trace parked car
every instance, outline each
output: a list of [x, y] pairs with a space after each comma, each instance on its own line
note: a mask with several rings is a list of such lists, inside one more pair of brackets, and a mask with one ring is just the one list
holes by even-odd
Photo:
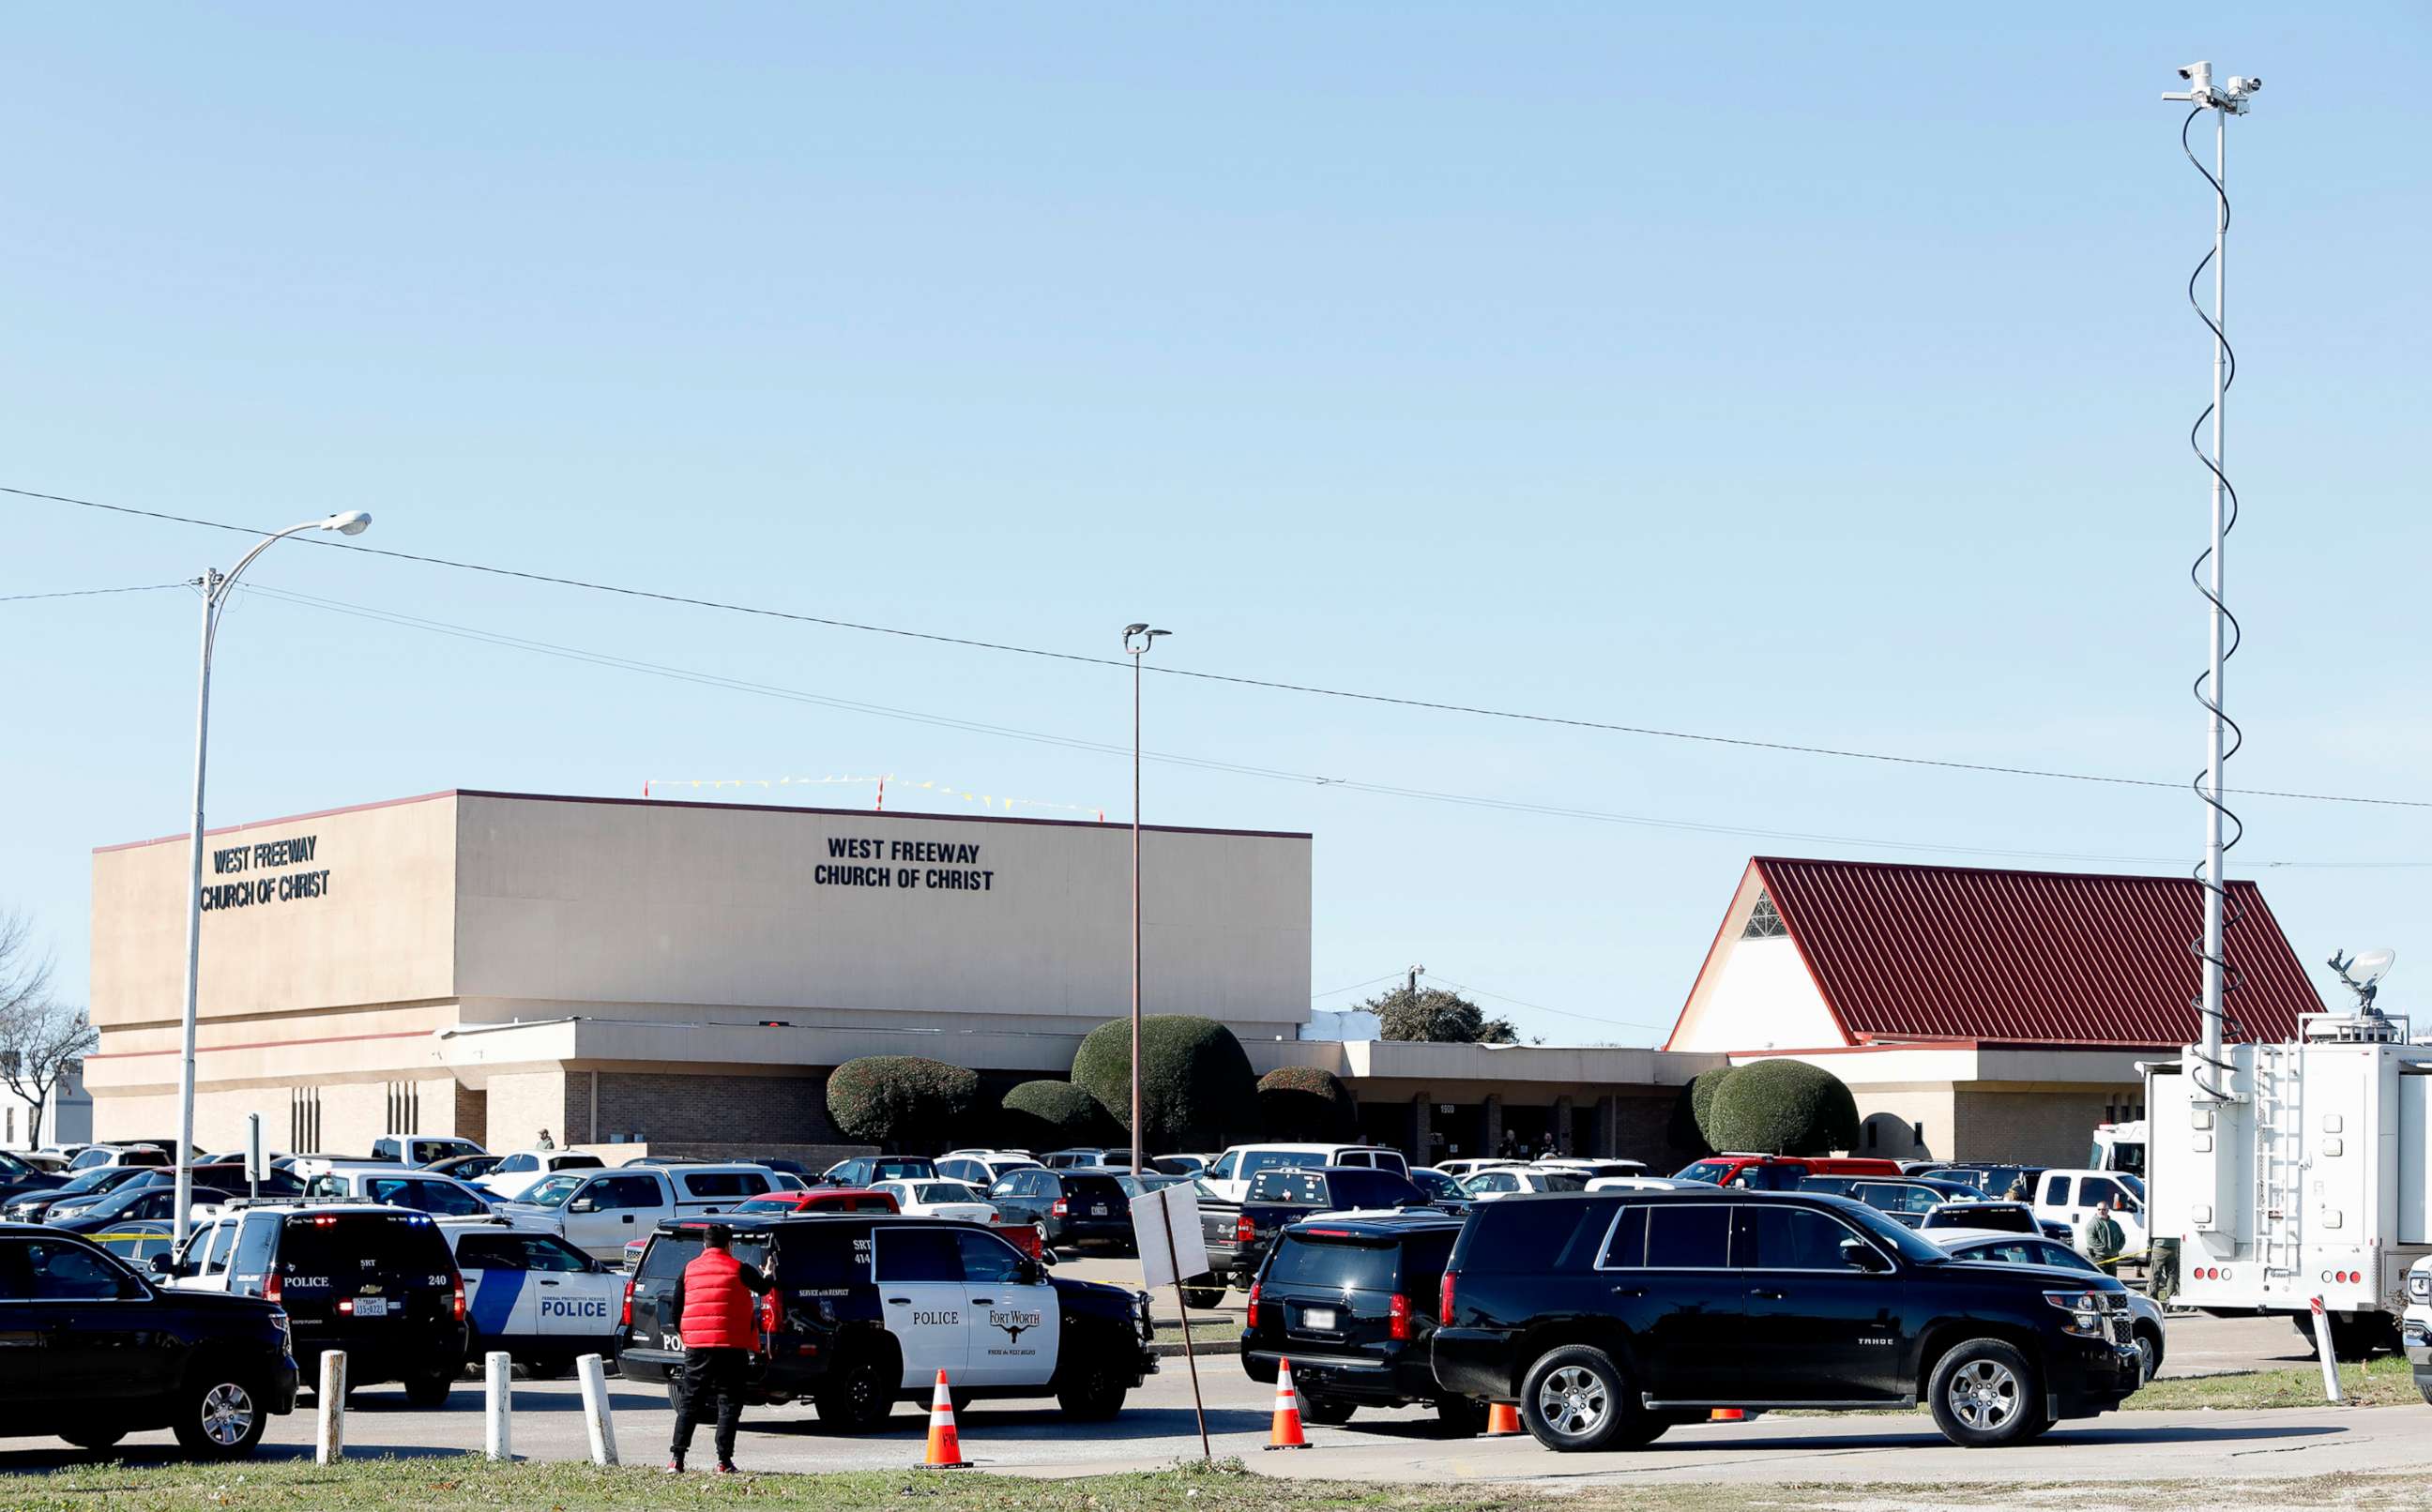
[[2408, 1361], [2414, 1382], [2427, 1405], [2432, 1405], [2432, 1256], [2416, 1260], [2407, 1275], [2407, 1303], [2402, 1316], [2402, 1347]]
[[1430, 1203], [1445, 1213], [1464, 1216], [1473, 1201], [1459, 1180], [1451, 1174], [1437, 1168], [1414, 1167], [1408, 1171], [1409, 1179], [1425, 1193]]
[[1988, 1199], [2007, 1200], [2015, 1187], [2022, 1187], [2031, 1197], [2047, 1167], [2006, 1165], [1962, 1165], [1951, 1166], [1934, 1173], [1941, 1179], [1960, 1182], [1972, 1187], [1981, 1195]]
[[83, 1235], [141, 1272], [147, 1272], [152, 1254], [169, 1252], [174, 1249], [173, 1223], [166, 1219], [144, 1219], [119, 1222]]
[[504, 1205], [499, 1212], [518, 1228], [556, 1234], [588, 1254], [606, 1261], [619, 1257], [627, 1241], [674, 1218], [722, 1213], [773, 1189], [772, 1174], [758, 1166], [740, 1165], [624, 1167], [609, 1169], [559, 1171], [535, 1184], [521, 1200]]
[[1927, 1212], [1945, 1202], [1974, 1198], [1973, 1188], [1927, 1178], [1885, 1178], [1825, 1175], [1802, 1178], [1799, 1190], [1847, 1196], [1883, 1212], [1908, 1227], [1917, 1228]]
[[517, 1231], [501, 1222], [492, 1224], [443, 1224], [438, 1229], [450, 1248], [465, 1285], [468, 1358], [501, 1350], [536, 1378], [566, 1374], [582, 1353], [613, 1356], [625, 1287], [623, 1276], [553, 1235]]
[[23, 1196], [55, 1190], [65, 1184], [67, 1178], [57, 1169], [40, 1168], [27, 1158], [0, 1150], [0, 1208]]
[[0, 1388], [10, 1401], [0, 1436], [59, 1436], [87, 1451], [106, 1451], [129, 1433], [169, 1428], [187, 1453], [209, 1459], [232, 1459], [253, 1453], [270, 1418], [295, 1409], [298, 1369], [290, 1350], [289, 1321], [275, 1303], [165, 1291], [89, 1239], [44, 1227], [0, 1225], [0, 1336], [40, 1347], [0, 1350]]
[[2021, 1201], [1956, 1200], [1941, 1203], [1929, 1210], [1917, 1225], [1922, 1233], [1942, 1229], [1970, 1229], [1999, 1231], [2039, 1235], [2068, 1245], [2072, 1237], [2066, 1224], [2038, 1218], [2031, 1205]]
[[1041, 1168], [1016, 1170], [990, 1187], [985, 1195], [1005, 1224], [1030, 1224], [1038, 1229], [1043, 1250], [1098, 1250], [1127, 1256], [1136, 1251], [1128, 1203], [1143, 1187], [1128, 1172], [1101, 1168], [1053, 1169]]
[[1642, 1176], [1600, 1177], [1587, 1181], [1584, 1189], [1589, 1192], [1622, 1191], [1666, 1191], [1714, 1189], [1711, 1184], [1669, 1177]]
[[472, 1184], [495, 1171], [505, 1157], [483, 1153], [459, 1156], [432, 1163], [426, 1168]]
[[1039, 1162], [1028, 1155], [1004, 1151], [971, 1151], [952, 1152], [936, 1160], [935, 1167], [937, 1178], [961, 1182], [982, 1191], [1009, 1171], [1039, 1166]]
[[441, 1161], [486, 1153], [481, 1145], [470, 1139], [444, 1136], [395, 1135], [376, 1139], [370, 1151], [374, 1161], [386, 1160], [412, 1167], [430, 1167]]
[[[129, 1184], [97, 1200], [93, 1204], [67, 1216], [45, 1218], [48, 1226], [89, 1235], [102, 1232], [119, 1223], [149, 1219], [173, 1219], [176, 1214], [176, 1191], [174, 1182], [139, 1186]], [[196, 1206], [232, 1201], [232, 1195], [214, 1187], [197, 1186], [191, 1190], [191, 1202]]]
[[1529, 1167], [1504, 1167], [1481, 1170], [1461, 1184], [1474, 1202], [1485, 1202], [1522, 1193], [1576, 1192], [1584, 1190], [1587, 1178], [1572, 1172]]
[[1285, 1228], [1265, 1258], [1249, 1292], [1241, 1341], [1243, 1369], [1254, 1382], [1274, 1383], [1280, 1361], [1291, 1358], [1302, 1413], [1310, 1422], [1344, 1423], [1360, 1407], [1432, 1403], [1447, 1432], [1474, 1436], [1485, 1426], [1486, 1403], [1447, 1391], [1436, 1379], [1431, 1358], [1444, 1270], [1463, 1225], [1439, 1213], [1415, 1210], [1392, 1216], [1332, 1217], [1297, 1221]]
[[[2101, 1276], [2102, 1269], [2065, 1241], [2005, 1230], [1932, 1229], [1920, 1230], [1921, 1235], [1958, 1260], [2042, 1267]], [[2166, 1342], [2166, 1313], [2161, 1305], [2143, 1293], [2132, 1288], [2125, 1290], [2132, 1319], [2132, 1343], [2141, 1357], [2140, 1383], [2151, 1381], [2163, 1363]]]
[[1578, 1175], [1584, 1180], [1603, 1178], [1641, 1176], [1648, 1172], [1644, 1162], [1618, 1158], [1546, 1157], [1528, 1163], [1535, 1169]]
[[1174, 1174], [1195, 1178], [1205, 1171], [1218, 1156], [1212, 1154], [1191, 1153], [1167, 1153], [1154, 1157], [1159, 1164], [1159, 1169]]
[[104, 1195], [127, 1182], [151, 1179], [156, 1168], [114, 1166], [89, 1168], [54, 1187], [33, 1190], [8, 1200], [0, 1213], [8, 1221], [25, 1222], [41, 1221], [52, 1206], [60, 1201]]
[[[777, 1285], [758, 1309], [764, 1346], [753, 1353], [748, 1386], [755, 1403], [811, 1400], [822, 1422], [843, 1432], [867, 1432], [881, 1426], [900, 1401], [927, 1402], [940, 1369], [952, 1372], [959, 1398], [1055, 1397], [1066, 1417], [1100, 1421], [1118, 1415], [1129, 1390], [1157, 1369], [1146, 1295], [1058, 1277], [976, 1224], [857, 1214], [835, 1216], [735, 1216], [729, 1219], [735, 1257], [770, 1274]], [[670, 1304], [682, 1269], [701, 1252], [704, 1219], [669, 1223], [650, 1243], [629, 1286], [617, 1354], [628, 1382], [674, 1386], [683, 1369], [684, 1348]]]
[[908, 1216], [948, 1218], [989, 1224], [999, 1221], [999, 1212], [982, 1195], [964, 1183], [943, 1180], [907, 1180], [881, 1182], [877, 1188], [896, 1198], [900, 1211]]
[[545, 1177], [564, 1171], [605, 1168], [605, 1162], [596, 1155], [568, 1151], [529, 1151], [507, 1153], [476, 1183], [506, 1200], [515, 1201]]
[[[1100, 1168], [1130, 1171], [1131, 1149], [1126, 1147], [1103, 1147], [1072, 1148], [1052, 1151], [1040, 1157], [1037, 1163], [1052, 1169]], [[1189, 1177], [1196, 1174], [1201, 1168], [1186, 1159], [1169, 1156], [1144, 1156], [1142, 1162], [1143, 1173], [1153, 1171], [1159, 1174]]]
[[2111, 1215], [2123, 1231], [2122, 1255], [2143, 1255], [2149, 1248], [2144, 1183], [2129, 1172], [2085, 1169], [2050, 1169], [2039, 1177], [2034, 1201], [2037, 1217], [2068, 1225], [2073, 1237], [2077, 1225], [2103, 1201], [2111, 1203]]
[[176, 1164], [165, 1147], [152, 1144], [97, 1144], [87, 1147], [69, 1163], [70, 1171], [81, 1171], [100, 1168], [124, 1166], [164, 1167]]
[[802, 1190], [775, 1191], [745, 1200], [732, 1210], [737, 1214], [842, 1213], [853, 1212], [892, 1214], [901, 1211], [896, 1196], [884, 1187], [865, 1188], [815, 1187]]
[[1442, 1171], [1457, 1180], [1463, 1180], [1480, 1170], [1497, 1167], [1526, 1166], [1528, 1161], [1508, 1157], [1466, 1157], [1438, 1161], [1433, 1168]]
[[1716, 1407], [1876, 1409], [1927, 1403], [1946, 1438], [1970, 1448], [2026, 1442], [2062, 1420], [2113, 1409], [2141, 1383], [2125, 1290], [2112, 1278], [2069, 1269], [1963, 1264], [1872, 1207], [1832, 1195], [1725, 1190], [1522, 1198], [1480, 1206], [1468, 1219], [1444, 1273], [1432, 1354], [1438, 1381], [1448, 1392], [1512, 1403], [1539, 1442], [1561, 1452], [1640, 1447]]
[[1235, 1203], [1246, 1198], [1250, 1181], [1261, 1170], [1280, 1168], [1306, 1168], [1330, 1166], [1372, 1168], [1406, 1175], [1410, 1164], [1400, 1151], [1363, 1144], [1316, 1143], [1265, 1143], [1231, 1146], [1198, 1177], [1208, 1190]]
[[346, 1352], [348, 1390], [380, 1382], [402, 1381], [408, 1403], [428, 1408], [444, 1403], [466, 1358], [465, 1290], [444, 1238], [429, 1215], [379, 1204], [260, 1204], [226, 1210], [195, 1230], [177, 1254], [157, 1256], [152, 1266], [182, 1290], [260, 1298], [283, 1307], [292, 1324], [294, 1355], [312, 1381], [321, 1354], [332, 1349]]
[[883, 1180], [914, 1179], [935, 1179], [938, 1174], [935, 1163], [924, 1157], [896, 1156], [863, 1156], [837, 1162], [820, 1174], [819, 1182], [832, 1186], [869, 1187]]
[[1315, 1215], [1361, 1211], [1381, 1212], [1432, 1208], [1427, 1193], [1403, 1173], [1366, 1167], [1268, 1168], [1252, 1178], [1246, 1201], [1230, 1202], [1200, 1184], [1198, 1208], [1210, 1270], [1188, 1283], [1183, 1299], [1190, 1305], [1208, 1309], [1221, 1304], [1227, 1277], [1234, 1288], [1247, 1293], [1276, 1237], [1293, 1221]]
[[1806, 1176], [1836, 1175], [1899, 1177], [1900, 1171], [1897, 1161], [1868, 1157], [1777, 1156], [1758, 1154], [1720, 1154], [1697, 1161], [1674, 1173], [1677, 1178], [1740, 1189], [1795, 1190]]
[[313, 1175], [307, 1184], [306, 1194], [313, 1198], [339, 1198], [397, 1206], [445, 1218], [486, 1217], [505, 1205], [495, 1194], [436, 1171], [384, 1164], [335, 1167]]

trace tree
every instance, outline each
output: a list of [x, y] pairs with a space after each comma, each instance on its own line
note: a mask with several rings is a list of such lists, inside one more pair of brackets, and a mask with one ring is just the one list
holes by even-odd
[[1726, 1148], [1717, 1142], [1713, 1132], [1713, 1104], [1726, 1079], [1735, 1068], [1726, 1066], [1698, 1073], [1683, 1085], [1675, 1104], [1667, 1134], [1670, 1145], [1680, 1150], [1712, 1151]]
[[0, 1083], [32, 1107], [28, 1142], [40, 1143], [46, 1111], [58, 1083], [76, 1070], [82, 1059], [93, 1050], [98, 1037], [84, 1012], [58, 1000], [51, 995], [52, 962], [34, 952], [29, 923], [19, 914], [0, 915]]
[[1715, 1093], [1708, 1121], [1712, 1145], [1722, 1150], [1780, 1154], [1819, 1154], [1852, 1149], [1857, 1144], [1859, 1121], [1854, 1098], [1847, 1085], [1827, 1069], [1802, 1062], [1774, 1058], [1733, 1068]]
[[1358, 1129], [1357, 1102], [1349, 1088], [1332, 1072], [1314, 1067], [1285, 1066], [1269, 1072], [1258, 1082], [1258, 1100], [1263, 1136], [1285, 1141], [1343, 1140], [1355, 1136]]
[[[1140, 1073], [1144, 1148], [1155, 1152], [1220, 1149], [1235, 1138], [1252, 1134], [1258, 1126], [1257, 1080], [1242, 1048], [1229, 1030], [1212, 1020], [1193, 1016], [1147, 1016], [1141, 1021]], [[1130, 1026], [1128, 1018], [1105, 1023], [1086, 1036], [1074, 1059], [1072, 1080], [1088, 1092], [1128, 1134], [1130, 1128]]]
[[978, 1100], [979, 1080], [975, 1071], [920, 1056], [870, 1056], [848, 1061], [832, 1071], [825, 1088], [826, 1105], [833, 1124], [851, 1137], [896, 1152], [908, 1144], [944, 1150], [964, 1130]]
[[1359, 1005], [1363, 1010], [1378, 1014], [1385, 1040], [1450, 1043], [1517, 1044], [1517, 1033], [1507, 1019], [1488, 1018], [1477, 1004], [1448, 990], [1423, 987], [1415, 992], [1406, 983]]
[[1020, 1083], [1006, 1092], [1000, 1102], [999, 1137], [1009, 1147], [1026, 1149], [1042, 1153], [1053, 1149], [1111, 1143], [1121, 1130], [1089, 1094], [1071, 1082], [1044, 1079]]

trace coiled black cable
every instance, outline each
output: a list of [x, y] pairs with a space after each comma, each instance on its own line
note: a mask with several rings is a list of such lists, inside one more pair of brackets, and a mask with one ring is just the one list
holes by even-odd
[[[2204, 407], [2191, 426], [2188, 438], [2191, 450], [2221, 489], [2223, 497], [2222, 540], [2235, 529], [2240, 503], [2226, 474], [2203, 445], [2203, 429], [2236, 381], [2237, 356], [2221, 325], [2203, 304], [2198, 288], [2202, 276], [2220, 254], [2219, 239], [2189, 274], [2187, 293], [2191, 307], [2218, 343], [2224, 361], [2220, 398]], [[2221, 948], [2217, 962], [2221, 971], [2224, 1039], [2244, 1033], [2228, 1005], [2242, 978], [2229, 959], [2228, 933], [2244, 915], [2222, 877], [2209, 876], [2206, 865], [2199, 864], [2194, 875], [2203, 888], [2219, 896], [2222, 912]], [[2214, 593], [2204, 576], [2214, 549], [2209, 544], [2191, 564], [2190, 577], [2198, 592], [2224, 620], [2227, 633], [2221, 659], [2224, 668], [2242, 641], [2242, 627], [2221, 597]], [[2209, 664], [2191, 685], [2198, 703], [2223, 725], [2226, 738], [2221, 756], [2224, 778], [2227, 761], [2243, 746], [2243, 731], [2223, 710]], [[2231, 218], [2230, 203], [2221, 180], [2201, 161], [2189, 140], [2193, 122], [2215, 106], [2197, 104], [2182, 124], [2182, 151], [2215, 193], [2221, 235], [2225, 236]], [[2202, 800], [2220, 815], [2224, 826], [2223, 859], [2242, 837], [2242, 819], [2211, 789], [2209, 767], [2196, 774], [2192, 786]], [[2217, 1097], [2224, 1092], [2221, 1078], [2234, 1069], [2227, 1061], [2203, 1057], [2215, 1081], [2205, 1091]], [[2201, 934], [2189, 948], [2200, 963], [2214, 962]], [[2195, 1005], [2202, 1011], [2201, 990]]]

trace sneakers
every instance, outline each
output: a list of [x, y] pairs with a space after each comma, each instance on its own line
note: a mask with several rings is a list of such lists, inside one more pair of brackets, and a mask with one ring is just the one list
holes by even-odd
[[719, 1475], [733, 1475], [738, 1473], [736, 1467], [730, 1462], [720, 1461], [714, 1467], [714, 1473]]
[[684, 1472], [684, 1467], [682, 1459], [670, 1459], [663, 1469], [663, 1474], [677, 1475]]

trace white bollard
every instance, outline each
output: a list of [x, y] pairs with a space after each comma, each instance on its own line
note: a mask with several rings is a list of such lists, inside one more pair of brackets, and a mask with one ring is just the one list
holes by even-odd
[[329, 1351], [321, 1356], [317, 1401], [317, 1422], [314, 1462], [322, 1466], [336, 1463], [344, 1456], [344, 1418], [346, 1390], [346, 1356], [343, 1351]]
[[596, 1465], [605, 1467], [619, 1464], [602, 1356], [593, 1353], [580, 1356], [577, 1363], [592, 1460]]
[[2343, 1393], [2326, 1314], [2322, 1299], [2318, 1296], [2311, 1299], [2311, 1317], [2322, 1374], [2326, 1401], [2334, 1405], [2343, 1403]]
[[512, 1404], [512, 1357], [504, 1352], [489, 1352], [485, 1356], [486, 1458], [495, 1461], [512, 1462], [514, 1458], [511, 1429]]

